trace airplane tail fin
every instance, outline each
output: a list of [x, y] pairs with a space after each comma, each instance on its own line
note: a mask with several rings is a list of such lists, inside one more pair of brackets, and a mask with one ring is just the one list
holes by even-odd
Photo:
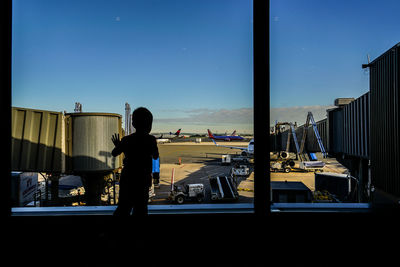
[[178, 130], [175, 134], [177, 136], [179, 136], [181, 131], [181, 128], [179, 129]]
[[236, 135], [236, 131], [235, 129], [231, 135], [234, 136]]
[[209, 137], [209, 138], [213, 139], [214, 137], [210, 130], [208, 129], [207, 129]]

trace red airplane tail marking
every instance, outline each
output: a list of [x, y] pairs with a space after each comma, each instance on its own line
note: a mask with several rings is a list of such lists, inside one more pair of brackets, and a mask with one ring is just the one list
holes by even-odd
[[210, 130], [208, 129], [207, 129], [209, 137], [210, 138], [214, 139], [214, 137]]

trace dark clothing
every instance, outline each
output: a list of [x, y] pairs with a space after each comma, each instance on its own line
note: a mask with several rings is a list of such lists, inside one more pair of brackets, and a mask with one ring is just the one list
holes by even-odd
[[117, 156], [124, 152], [123, 169], [121, 173], [120, 184], [119, 201], [118, 206], [114, 214], [117, 215], [129, 215], [133, 207], [135, 215], [147, 215], [147, 206], [149, 195], [149, 187], [151, 186], [152, 180], [151, 174], [152, 172], [152, 159], [157, 159], [159, 156], [156, 140], [154, 136], [147, 134], [141, 134], [133, 133], [133, 134], [123, 137], [120, 143], [116, 146], [112, 152], [112, 156]]
[[159, 185], [160, 175], [160, 173], [158, 172], [154, 172], [153, 175], [153, 182], [155, 185]]
[[114, 215], [129, 216], [133, 208], [133, 215], [143, 216], [147, 215], [148, 211], [147, 207], [149, 196], [149, 186], [141, 181], [137, 183], [133, 182], [134, 179], [139, 177], [133, 173], [129, 173], [123, 170], [121, 174], [119, 196], [119, 200], [117, 209], [115, 211]]

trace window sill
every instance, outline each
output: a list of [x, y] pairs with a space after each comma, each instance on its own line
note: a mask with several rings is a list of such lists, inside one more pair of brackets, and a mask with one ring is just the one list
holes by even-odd
[[[226, 203], [224, 204], [194, 204], [172, 205], [148, 205], [149, 215], [190, 214], [254, 214], [254, 207], [253, 203]], [[371, 203], [275, 203], [271, 205], [271, 213], [362, 213], [371, 211]], [[23, 216], [69, 216], [106, 215], [112, 215], [117, 206], [78, 206], [76, 207], [16, 207], [11, 209], [11, 214], [16, 217]]]
[[[235, 214], [254, 213], [254, 204], [250, 203], [236, 203], [232, 204], [194, 204], [172, 205], [148, 205], [148, 211], [149, 215], [170, 214]], [[78, 206], [74, 207], [18, 207], [12, 208], [11, 212], [12, 216], [75, 216], [98, 215], [112, 215], [116, 208], [116, 206]]]
[[271, 213], [290, 212], [302, 212], [306, 213], [307, 212], [318, 213], [327, 212], [331, 213], [344, 212], [352, 213], [369, 212], [371, 211], [371, 203], [275, 203], [271, 205]]

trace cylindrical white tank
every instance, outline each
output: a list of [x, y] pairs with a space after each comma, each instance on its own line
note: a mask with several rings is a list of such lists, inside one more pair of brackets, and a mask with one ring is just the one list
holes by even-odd
[[111, 155], [114, 145], [111, 140], [112, 134], [119, 133], [122, 139], [122, 116], [118, 114], [108, 113], [70, 113], [66, 114], [67, 128], [67, 149], [70, 160], [67, 167], [70, 171], [77, 172], [103, 172], [112, 171], [122, 166], [121, 157], [114, 157]]

